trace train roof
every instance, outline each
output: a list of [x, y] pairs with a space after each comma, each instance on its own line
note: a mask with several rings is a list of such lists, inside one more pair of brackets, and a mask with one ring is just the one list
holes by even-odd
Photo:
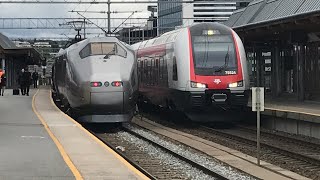
[[85, 39], [72, 45], [65, 49], [60, 49], [56, 56], [61, 56], [61, 55], [73, 50], [80, 48], [82, 49], [85, 46], [90, 43], [105, 42], [112, 42], [121, 44], [126, 48], [131, 51], [133, 51], [131, 46], [121, 41], [115, 37], [94, 37], [86, 39]]
[[177, 34], [181, 31], [187, 28], [194, 29], [196, 29], [201, 26], [214, 27], [221, 29], [224, 31], [231, 30], [230, 27], [227, 26], [220, 23], [214, 22], [208, 23], [196, 23], [192, 25], [188, 26], [175, 30], [167, 32], [161, 35], [154, 38], [137, 43], [132, 45], [133, 49], [137, 50], [138, 49], [142, 47], [146, 47], [155, 45], [169, 43], [174, 41], [176, 37]]

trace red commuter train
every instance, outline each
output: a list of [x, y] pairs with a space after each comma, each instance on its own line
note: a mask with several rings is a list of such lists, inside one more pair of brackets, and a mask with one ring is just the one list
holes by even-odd
[[139, 87], [140, 97], [153, 104], [170, 108], [185, 112], [212, 110], [212, 107], [218, 106], [224, 109], [243, 107], [247, 106], [249, 91], [249, 77], [247, 67], [246, 56], [243, 44], [238, 35], [230, 28], [219, 23], [200, 23], [191, 26], [168, 32], [158, 37], [132, 45], [137, 55]]

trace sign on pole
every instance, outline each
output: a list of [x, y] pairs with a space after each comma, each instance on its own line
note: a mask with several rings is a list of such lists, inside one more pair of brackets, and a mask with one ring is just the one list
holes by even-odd
[[257, 113], [257, 164], [260, 165], [260, 111], [264, 111], [264, 88], [262, 87], [252, 87], [252, 111], [256, 111]]
[[262, 87], [252, 87], [252, 111], [264, 111], [264, 88]]

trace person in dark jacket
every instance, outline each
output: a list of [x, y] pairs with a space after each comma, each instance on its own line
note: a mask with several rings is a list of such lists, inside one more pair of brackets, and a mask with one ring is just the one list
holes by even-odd
[[23, 68], [19, 74], [18, 72], [18, 83], [20, 86], [22, 96], [23, 95], [25, 95], [25, 91], [23, 79], [24, 70]]
[[32, 73], [32, 78], [34, 86], [34, 88], [38, 88], [38, 84], [37, 86], [39, 76], [37, 72], [36, 71]]
[[6, 84], [6, 78], [4, 73], [2, 73], [0, 77], [0, 95], [4, 96], [4, 92]]
[[24, 94], [22, 95], [26, 95], [29, 96], [29, 91], [31, 83], [31, 73], [27, 71], [29, 70], [28, 69], [24, 70], [24, 71], [22, 75], [22, 82], [24, 90]]
[[22, 95], [26, 95], [29, 96], [29, 90], [31, 83], [31, 73], [24, 69], [22, 69], [22, 71], [20, 72], [22, 72], [19, 77], [19, 82], [21, 89], [21, 91]]

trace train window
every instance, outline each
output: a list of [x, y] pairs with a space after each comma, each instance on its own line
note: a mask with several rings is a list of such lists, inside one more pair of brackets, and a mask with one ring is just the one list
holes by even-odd
[[226, 72], [231, 71], [237, 71], [237, 62], [234, 44], [233, 41], [232, 36], [228, 35], [219, 35], [215, 36], [192, 36], [193, 53], [194, 65], [195, 70], [195, 74], [208, 76], [217, 74], [222, 75], [226, 74]]
[[84, 58], [90, 56], [91, 52], [90, 44], [87, 44], [80, 52], [79, 54], [81, 58]]
[[136, 76], [135, 69], [132, 73], [131, 78], [132, 87], [134, 87], [136, 84]]
[[124, 57], [128, 56], [126, 50], [116, 43], [104, 43], [98, 42], [100, 43], [91, 43], [87, 45], [81, 50], [79, 54], [81, 58], [83, 58], [94, 55], [116, 55]]
[[173, 75], [172, 79], [175, 81], [179, 80], [178, 79], [177, 64], [175, 56], [173, 59]]
[[140, 62], [140, 66], [139, 70], [140, 74], [140, 81], [142, 82], [143, 81], [144, 71], [144, 63], [142, 59]]
[[116, 54], [120, 56], [125, 57], [127, 56], [127, 54], [126, 50], [119, 45], [117, 43], [117, 49], [116, 47], [117, 53]]
[[156, 70], [155, 72], [156, 69], [155, 60], [156, 59], [152, 58], [152, 67], [151, 65], [152, 73], [152, 84], [155, 85], [156, 77]]
[[[115, 54], [116, 48], [115, 44], [111, 43], [101, 43], [101, 50], [102, 54]], [[101, 52], [94, 53], [93, 51], [93, 54], [98, 54]], [[92, 44], [92, 46], [96, 45], [97, 44]]]
[[144, 61], [144, 75], [143, 79], [144, 77], [144, 81], [147, 85], [148, 83], [148, 79], [149, 73], [148, 69], [149, 71], [148, 65], [148, 61], [146, 58]]
[[159, 70], [160, 68], [159, 72], [160, 74], [159, 75], [159, 79], [162, 80], [163, 78], [163, 74], [164, 62], [162, 56], [160, 59], [160, 66]]
[[156, 60], [156, 82], [158, 86], [160, 80], [158, 79], [160, 79], [159, 75], [160, 77], [160, 62], [158, 57]]

